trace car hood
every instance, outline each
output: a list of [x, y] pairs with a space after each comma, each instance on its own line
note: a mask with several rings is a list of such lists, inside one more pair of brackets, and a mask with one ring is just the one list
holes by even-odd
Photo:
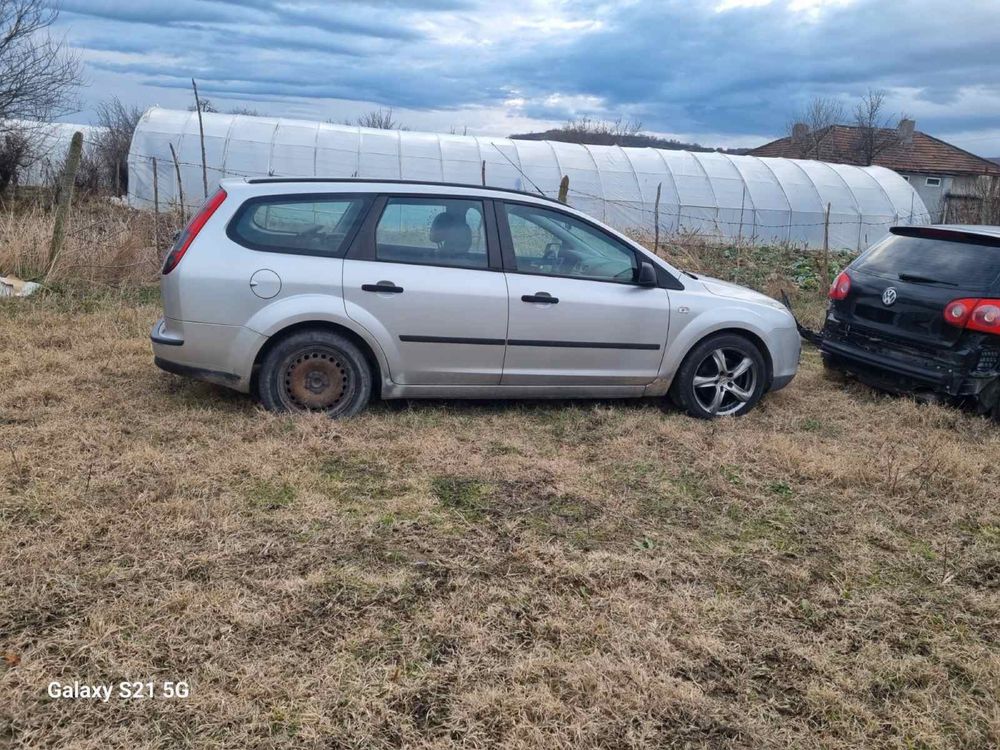
[[775, 300], [763, 294], [742, 286], [714, 278], [699, 275], [699, 280], [707, 291], [717, 296], [773, 305]]

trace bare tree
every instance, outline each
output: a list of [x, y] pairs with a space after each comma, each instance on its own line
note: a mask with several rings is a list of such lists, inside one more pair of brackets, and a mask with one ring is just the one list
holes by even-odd
[[409, 129], [393, 119], [393, 111], [391, 107], [385, 110], [380, 108], [371, 111], [359, 117], [353, 122], [345, 122], [345, 124], [357, 125], [363, 127], [390, 130], [405, 130]]
[[51, 38], [47, 31], [59, 14], [46, 0], [0, 0], [0, 121], [17, 119], [32, 120], [49, 120], [73, 111], [77, 105], [75, 94], [81, 80], [81, 68], [78, 58], [69, 51], [64, 41]]
[[872, 165], [879, 155], [900, 142], [899, 130], [893, 124], [899, 119], [886, 113], [886, 91], [878, 89], [869, 89], [856, 106], [854, 112], [854, 123], [859, 132], [856, 147], [856, 156], [863, 165]]
[[560, 130], [565, 136], [564, 140], [571, 142], [605, 145], [621, 145], [620, 141], [626, 141], [641, 134], [643, 127], [641, 122], [620, 116], [612, 121], [594, 119], [587, 116], [583, 116], [564, 124]]
[[809, 159], [838, 158], [838, 154], [826, 154], [832, 141], [833, 127], [843, 123], [845, 119], [844, 105], [837, 98], [817, 96], [813, 98], [802, 112], [787, 127], [793, 143], [799, 149], [798, 158]]
[[[199, 97], [199, 101], [201, 112], [206, 113], [216, 113], [220, 111], [215, 104], [209, 99], [203, 97]], [[197, 110], [196, 105], [189, 105], [187, 109], [192, 112]]]
[[236, 115], [255, 116], [261, 116], [261, 113], [257, 110], [251, 107], [245, 106], [238, 106], [228, 110], [228, 114]]
[[[128, 155], [134, 131], [143, 113], [140, 108], [123, 104], [117, 96], [99, 103], [95, 109], [98, 125], [105, 129], [96, 136], [96, 147], [93, 151], [100, 183], [120, 194], [126, 193], [128, 186]], [[86, 161], [80, 171], [87, 174], [87, 166]]]
[[19, 174], [30, 164], [32, 156], [31, 140], [25, 131], [13, 127], [9, 127], [0, 133], [0, 194], [4, 193], [9, 185], [18, 183]]
[[59, 13], [44, 0], [0, 0], [0, 193], [9, 185], [18, 181], [18, 174], [33, 161], [40, 129], [29, 121], [47, 121], [74, 110], [77, 104], [75, 94], [81, 80], [79, 61], [67, 48], [62, 40], [53, 39], [47, 32]]

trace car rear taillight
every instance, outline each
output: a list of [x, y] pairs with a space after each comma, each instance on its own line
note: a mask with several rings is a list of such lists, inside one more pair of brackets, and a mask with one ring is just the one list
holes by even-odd
[[828, 295], [829, 299], [838, 301], [846, 298], [851, 288], [851, 278], [845, 270], [837, 276], [830, 288]]
[[949, 302], [944, 311], [944, 318], [946, 322], [956, 327], [996, 334], [1000, 334], [1000, 299], [961, 298]]
[[178, 264], [200, 231], [218, 208], [227, 197], [226, 191], [221, 188], [211, 195], [205, 202], [198, 211], [189, 221], [175, 241], [165, 260], [162, 270], [163, 275], [169, 274]]

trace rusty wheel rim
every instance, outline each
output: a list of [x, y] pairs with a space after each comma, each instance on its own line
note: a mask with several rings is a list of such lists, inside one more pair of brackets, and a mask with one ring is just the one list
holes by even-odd
[[285, 368], [284, 377], [284, 393], [290, 404], [299, 409], [313, 411], [327, 411], [336, 407], [343, 399], [349, 388], [349, 376], [347, 368], [335, 352], [325, 349], [311, 349], [300, 353], [290, 360]]

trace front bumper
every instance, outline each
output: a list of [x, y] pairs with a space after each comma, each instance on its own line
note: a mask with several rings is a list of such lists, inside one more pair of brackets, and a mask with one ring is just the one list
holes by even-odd
[[772, 358], [772, 376], [769, 391], [773, 392], [784, 388], [794, 379], [799, 367], [801, 351], [801, 340], [798, 330], [792, 327], [773, 330], [769, 348]]

